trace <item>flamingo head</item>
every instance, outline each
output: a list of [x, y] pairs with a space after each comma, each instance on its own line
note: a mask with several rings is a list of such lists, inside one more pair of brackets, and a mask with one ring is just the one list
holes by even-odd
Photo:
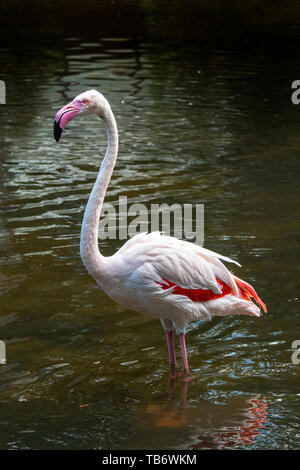
[[58, 142], [61, 136], [62, 132], [69, 121], [70, 121], [80, 114], [84, 115], [91, 114], [98, 114], [101, 116], [103, 115], [108, 103], [102, 94], [95, 90], [89, 90], [84, 92], [79, 95], [71, 102], [63, 107], [56, 113], [54, 123], [54, 139]]

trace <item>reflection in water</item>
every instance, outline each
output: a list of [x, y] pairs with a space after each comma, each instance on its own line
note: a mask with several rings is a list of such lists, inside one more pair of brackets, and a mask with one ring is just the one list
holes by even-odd
[[[194, 450], [204, 448], [211, 449], [215, 448], [220, 449], [232, 449], [253, 444], [254, 439], [259, 435], [261, 430], [267, 421], [267, 403], [265, 397], [256, 396], [256, 397], [245, 400], [245, 408], [240, 407], [240, 421], [238, 421], [234, 424], [232, 424], [232, 416], [230, 417], [228, 425], [225, 418], [223, 422], [219, 423], [219, 427], [208, 435], [199, 435], [198, 437], [199, 443], [194, 444], [190, 447]], [[236, 403], [233, 403], [234, 410], [227, 402], [227, 414], [228, 412], [228, 406], [233, 412], [236, 416]]]
[[193, 435], [192, 439], [194, 443], [187, 447], [193, 450], [204, 449], [233, 449], [246, 447], [252, 445], [255, 438], [259, 436], [262, 429], [267, 422], [267, 401], [265, 397], [257, 395], [245, 399], [235, 398], [227, 399], [225, 404], [213, 404], [200, 400], [196, 406], [192, 408], [192, 414], [190, 409], [185, 410], [189, 383], [182, 382], [180, 394], [178, 401], [176, 399], [176, 380], [170, 380], [169, 399], [165, 405], [161, 407], [158, 404], [150, 403], [146, 409], [146, 414], [149, 415], [149, 425], [155, 429], [165, 428], [166, 429], [181, 429], [189, 427], [193, 429]]

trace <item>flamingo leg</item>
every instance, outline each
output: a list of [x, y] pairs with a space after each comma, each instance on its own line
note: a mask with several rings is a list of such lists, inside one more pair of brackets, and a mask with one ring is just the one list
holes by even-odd
[[174, 379], [177, 378], [177, 369], [176, 356], [174, 344], [174, 330], [165, 330], [166, 337], [167, 341], [169, 355], [170, 365], [170, 379]]
[[185, 339], [185, 334], [183, 333], [179, 333], [180, 344], [182, 357], [182, 361], [184, 370], [184, 382], [188, 382], [192, 380], [194, 378], [193, 377], [190, 371], [188, 363], [188, 359], [187, 355]]

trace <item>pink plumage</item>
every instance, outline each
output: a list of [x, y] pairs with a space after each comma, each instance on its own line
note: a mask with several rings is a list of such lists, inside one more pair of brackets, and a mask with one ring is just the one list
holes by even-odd
[[[215, 316], [238, 315], [260, 316], [260, 306], [266, 313], [266, 307], [256, 293], [252, 286], [233, 275], [222, 262], [238, 263], [226, 257], [188, 242], [164, 235], [158, 232], [139, 234], [126, 242], [113, 256], [105, 257], [100, 253], [98, 243], [98, 229], [101, 210], [106, 192], [117, 157], [118, 149], [118, 134], [116, 122], [110, 106], [104, 96], [95, 90], [90, 90], [79, 95], [70, 103], [56, 113], [54, 125], [54, 137], [58, 141], [66, 124], [78, 115], [96, 114], [103, 119], [106, 129], [108, 141], [106, 152], [86, 207], [82, 224], [80, 246], [82, 260], [88, 271], [107, 294], [118, 303], [146, 315], [160, 319], [166, 334], [170, 361], [171, 377], [177, 377], [177, 368], [174, 344], [174, 328], [179, 335], [185, 382], [192, 378], [189, 368], [185, 342], [186, 325], [190, 322], [201, 320], [208, 320]], [[258, 305], [251, 301], [252, 297]]]

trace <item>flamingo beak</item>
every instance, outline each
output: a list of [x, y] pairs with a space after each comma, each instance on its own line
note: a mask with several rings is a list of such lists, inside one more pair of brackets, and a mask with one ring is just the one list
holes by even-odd
[[83, 104], [81, 101], [75, 100], [70, 103], [59, 110], [56, 114], [54, 122], [54, 137], [57, 142], [59, 141], [62, 133], [67, 123], [77, 116], [81, 110]]

